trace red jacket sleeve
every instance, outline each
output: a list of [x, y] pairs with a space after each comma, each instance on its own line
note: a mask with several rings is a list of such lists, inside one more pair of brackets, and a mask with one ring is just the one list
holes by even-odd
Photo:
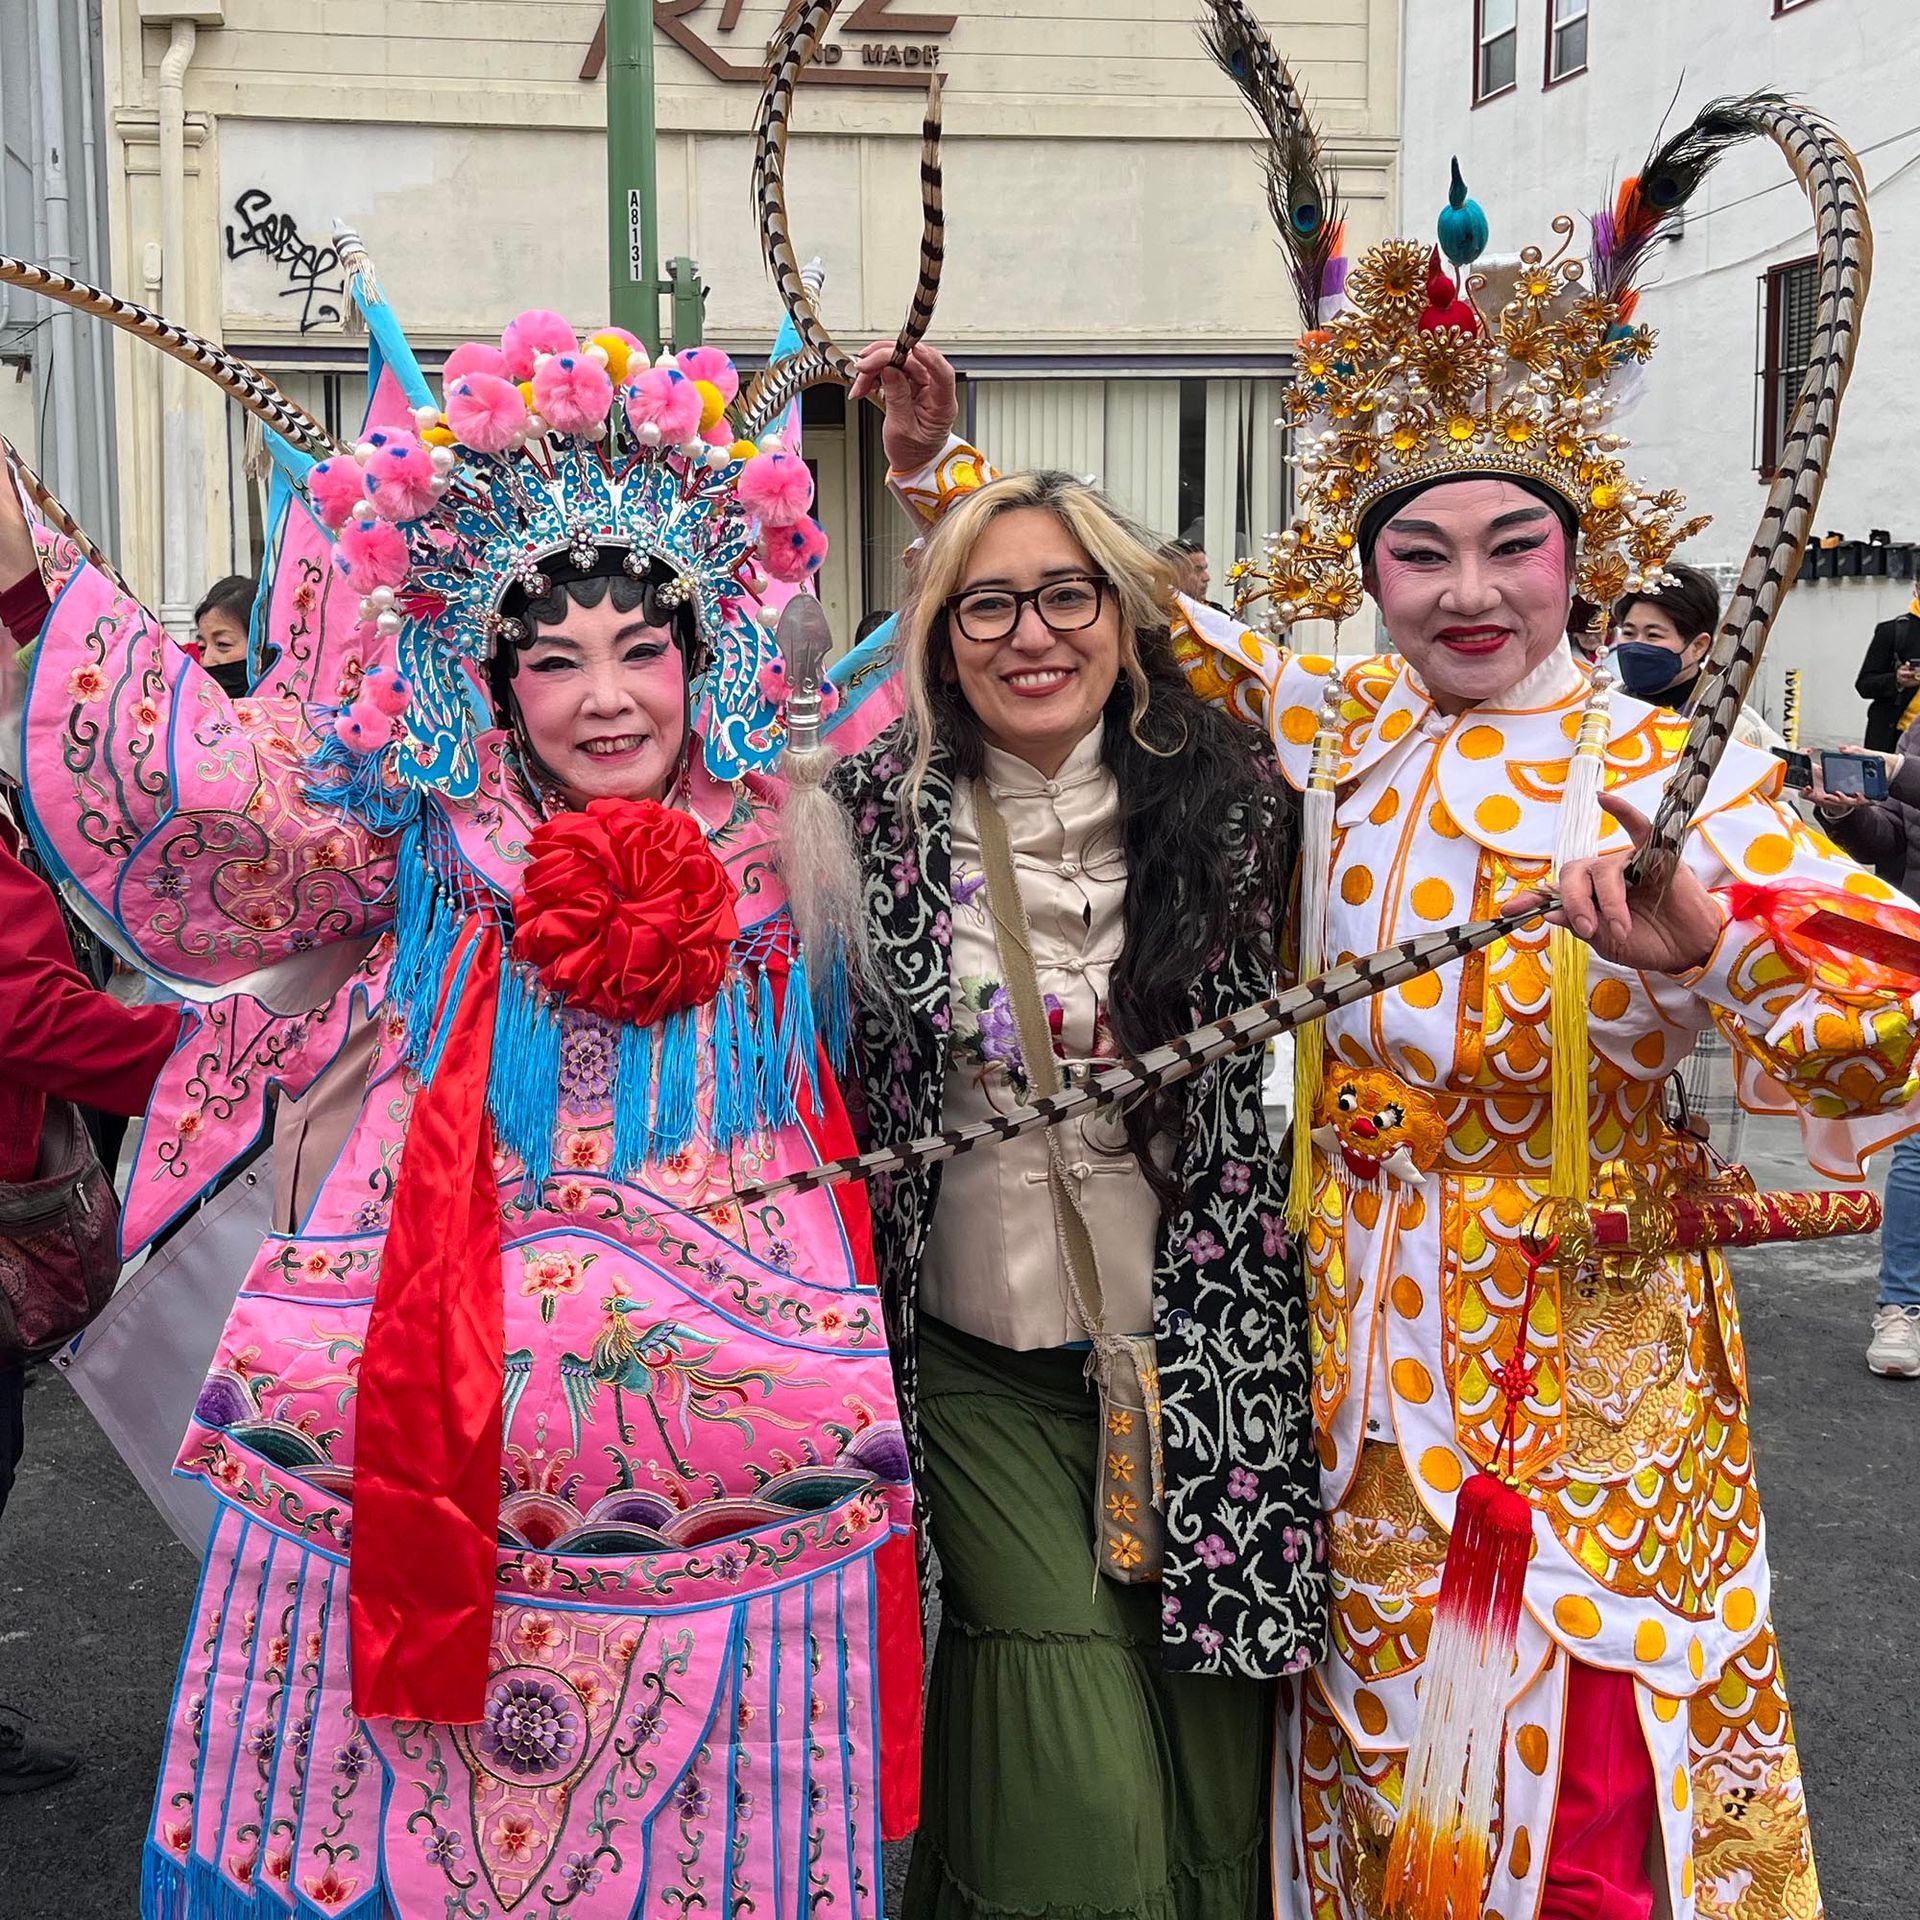
[[179, 1010], [160, 1006], [126, 1006], [95, 986], [75, 966], [58, 904], [50, 888], [17, 859], [0, 833], [0, 1079], [41, 1095], [76, 1101], [127, 1117], [143, 1113], [159, 1073], [175, 1046], [180, 1030]]

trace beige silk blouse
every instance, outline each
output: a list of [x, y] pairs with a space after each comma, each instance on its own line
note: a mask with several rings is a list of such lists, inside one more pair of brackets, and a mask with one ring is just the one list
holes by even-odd
[[[1126, 873], [1116, 781], [1104, 765], [1098, 728], [1081, 741], [1052, 780], [1008, 753], [986, 749], [984, 776], [1007, 825], [1040, 988], [1052, 1019], [1063, 1069], [1115, 1052], [1105, 1013], [1109, 973], [1122, 948]], [[921, 1283], [921, 1310], [975, 1336], [1015, 1350], [1057, 1347], [1088, 1337], [1069, 1298], [1049, 1189], [1047, 1140], [1036, 1133], [948, 1163], [932, 1225]], [[1025, 1102], [1028, 1094], [987, 903], [971, 782], [956, 786], [952, 822], [952, 942], [953, 1028], [943, 1112], [946, 1124], [963, 1124]], [[1158, 1205], [1113, 1116], [1099, 1114], [1066, 1122], [1059, 1130], [1067, 1170], [1090, 1229], [1100, 1272], [1108, 1331], [1128, 1335], [1152, 1330], [1151, 1276], [1158, 1236]]]

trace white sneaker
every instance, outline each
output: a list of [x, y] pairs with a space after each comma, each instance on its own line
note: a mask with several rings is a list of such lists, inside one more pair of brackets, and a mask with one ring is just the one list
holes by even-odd
[[1888, 1304], [1877, 1308], [1873, 1322], [1872, 1337], [1866, 1357], [1869, 1370], [1880, 1376], [1908, 1378], [1920, 1377], [1920, 1307]]

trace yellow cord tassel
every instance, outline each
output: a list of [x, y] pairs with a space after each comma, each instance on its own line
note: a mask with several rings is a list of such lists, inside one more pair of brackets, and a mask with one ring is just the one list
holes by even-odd
[[[1551, 928], [1548, 949], [1551, 984], [1549, 1021], [1551, 1122], [1550, 1196], [1585, 1201], [1589, 1194], [1591, 1150], [1590, 1099], [1591, 1054], [1588, 1021], [1589, 948], [1566, 928]], [[1595, 668], [1562, 796], [1554, 858], [1554, 879], [1569, 861], [1591, 857], [1598, 846], [1605, 749], [1610, 730], [1611, 675], [1605, 662]]]
[[[1337, 676], [1331, 675], [1318, 719], [1308, 784], [1302, 801], [1301, 880], [1296, 946], [1296, 979], [1309, 979], [1324, 968], [1331, 868], [1335, 776], [1340, 740]], [[1296, 1238], [1305, 1231], [1314, 1198], [1314, 1150], [1311, 1136], [1323, 1082], [1325, 1045], [1324, 1021], [1317, 1019], [1304, 1024], [1294, 1035], [1293, 1095], [1290, 1178], [1286, 1216], [1288, 1231]]]

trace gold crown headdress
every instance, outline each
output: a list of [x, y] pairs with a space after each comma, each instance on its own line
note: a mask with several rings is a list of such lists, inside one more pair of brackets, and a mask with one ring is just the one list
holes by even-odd
[[1576, 221], [1565, 214], [1553, 221], [1554, 248], [1528, 247], [1506, 265], [1482, 262], [1490, 229], [1468, 194], [1456, 163], [1433, 243], [1399, 238], [1375, 245], [1350, 266], [1341, 258], [1339, 196], [1295, 84], [1241, 0], [1211, 0], [1207, 36], [1216, 58], [1240, 88], [1268, 133], [1269, 198], [1303, 311], [1297, 365], [1285, 402], [1296, 436], [1297, 515], [1259, 560], [1234, 567], [1239, 610], [1279, 630], [1307, 618], [1345, 619], [1360, 609], [1360, 531], [1370, 508], [1403, 487], [1468, 475], [1511, 476], [1545, 488], [1569, 507], [1580, 533], [1576, 590], [1603, 607], [1642, 583], [1658, 582], [1672, 553], [1707, 521], [1686, 515], [1679, 493], [1646, 488], [1629, 473], [1612, 419], [1623, 389], [1653, 350], [1655, 334], [1635, 321], [1638, 273], [1719, 156], [1763, 129], [1773, 96], [1715, 102], [1652, 153], [1606, 211], [1592, 216], [1588, 257], [1572, 257]]

